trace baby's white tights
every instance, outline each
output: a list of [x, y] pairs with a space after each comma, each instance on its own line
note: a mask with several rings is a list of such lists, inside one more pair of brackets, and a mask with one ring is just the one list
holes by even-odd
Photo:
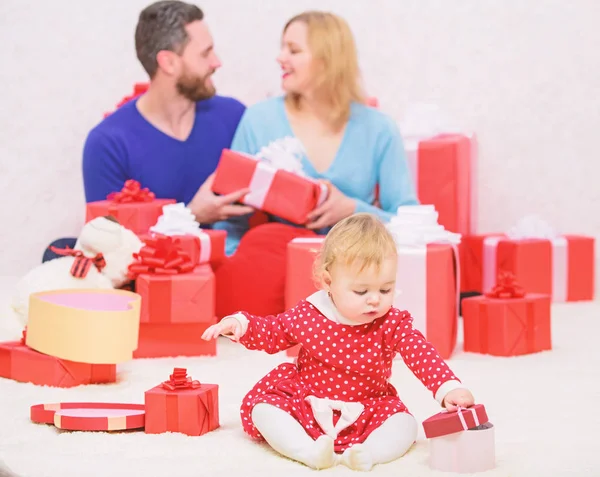
[[252, 419], [255, 426], [273, 449], [283, 455], [315, 469], [325, 469], [341, 463], [354, 470], [369, 471], [374, 465], [390, 462], [404, 455], [415, 441], [417, 434], [417, 423], [412, 415], [405, 413], [398, 413], [391, 416], [378, 428], [372, 432], [363, 444], [357, 444], [345, 450], [343, 454], [339, 455], [334, 452], [334, 439], [324, 434], [314, 441], [291, 415], [275, 406], [264, 403], [259, 403], [252, 409]]

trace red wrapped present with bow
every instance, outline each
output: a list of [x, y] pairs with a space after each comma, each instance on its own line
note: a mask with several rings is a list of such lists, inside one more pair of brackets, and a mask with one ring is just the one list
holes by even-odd
[[293, 157], [295, 153], [285, 150], [285, 145], [280, 152], [275, 145], [270, 147], [276, 152], [263, 152], [270, 160], [224, 149], [216, 170], [212, 190], [217, 194], [225, 195], [248, 187], [251, 191], [241, 199], [242, 203], [302, 226], [307, 222], [307, 215], [326, 199], [328, 192], [327, 184], [315, 180], [306, 176], [302, 173], [300, 160]]
[[158, 236], [147, 239], [146, 244], [134, 257], [135, 261], [129, 266], [130, 278], [135, 279], [136, 292], [142, 297], [138, 348], [134, 353], [134, 357], [148, 357], [216, 354], [216, 343], [201, 340], [200, 337], [206, 328], [216, 322], [215, 313], [215, 278], [210, 265], [195, 265], [176, 239], [168, 236]]
[[463, 270], [461, 291], [487, 293], [494, 287], [496, 276], [500, 270], [510, 271], [527, 291], [533, 293], [550, 294], [553, 302], [587, 301], [593, 300], [595, 291], [595, 238], [590, 236], [559, 234], [542, 219], [532, 216], [528, 216], [523, 218], [505, 234], [473, 235], [465, 238], [461, 244], [461, 266]]
[[25, 344], [26, 331], [24, 329], [22, 339], [18, 341], [0, 343], [0, 377], [42, 386], [67, 388], [81, 385], [111, 383], [116, 382], [116, 364], [95, 364], [81, 363], [62, 359], [35, 351]]
[[180, 245], [182, 250], [189, 255], [193, 265], [209, 263], [214, 266], [219, 264], [225, 257], [225, 244], [227, 233], [223, 230], [201, 229], [194, 215], [189, 208], [182, 203], [164, 205], [163, 212], [156, 224], [150, 227], [149, 233], [139, 236], [142, 241], [161, 236], [171, 236]]
[[163, 206], [177, 202], [172, 199], [157, 199], [154, 193], [147, 188], [142, 188], [139, 182], [132, 180], [127, 180], [120, 191], [109, 194], [106, 200], [100, 201], [90, 202], [86, 204], [86, 223], [100, 216], [113, 216], [121, 225], [139, 235], [147, 233], [150, 227], [154, 225], [162, 214]]
[[551, 349], [551, 296], [546, 294], [525, 293], [524, 289], [517, 283], [512, 273], [504, 271], [499, 274], [497, 282], [493, 289], [484, 295], [462, 299], [464, 331], [464, 351], [499, 356], [514, 356], [528, 354]]
[[429, 418], [423, 422], [424, 432], [429, 441], [429, 457], [428, 461], [430, 468], [444, 472], [467, 473], [474, 473], [483, 472], [495, 468], [495, 437], [494, 426], [490, 423], [484, 405], [478, 404], [468, 408], [460, 408], [455, 412], [449, 412], [445, 410]]
[[145, 433], [154, 434], [169, 432], [177, 432], [193, 436], [199, 436], [219, 428], [219, 418], [218, 385], [202, 383], [189, 377], [185, 368], [175, 368], [169, 379], [157, 386], [145, 392]]

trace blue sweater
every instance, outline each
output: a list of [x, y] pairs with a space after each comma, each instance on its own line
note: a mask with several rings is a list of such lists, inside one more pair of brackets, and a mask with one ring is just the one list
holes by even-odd
[[155, 128], [137, 111], [136, 100], [130, 101], [106, 118], [90, 131], [85, 143], [83, 154], [83, 174], [86, 202], [104, 200], [110, 192], [121, 190], [126, 180], [135, 179], [156, 194], [157, 198], [172, 198], [180, 202], [188, 203], [208, 176], [215, 170], [223, 149], [229, 147], [245, 107], [242, 103], [232, 98], [217, 96], [197, 103], [194, 126], [188, 138], [184, 141], [173, 138]]
[[[306, 174], [314, 178], [328, 180], [347, 196], [356, 200], [356, 212], [368, 212], [378, 215], [385, 223], [395, 214], [399, 206], [418, 204], [400, 133], [394, 121], [382, 112], [355, 102], [351, 109], [351, 116], [347, 125], [341, 145], [333, 162], [325, 172], [319, 173], [305, 156], [301, 161]], [[273, 141], [293, 134], [285, 109], [284, 98], [280, 96], [263, 101], [250, 107], [245, 111], [235, 135], [231, 149], [254, 155]], [[248, 228], [248, 217], [241, 217], [214, 224], [214, 228], [228, 230], [227, 253], [232, 254], [237, 248], [239, 241]], [[375, 188], [379, 185], [379, 200], [381, 208], [372, 205], [375, 199]], [[317, 231], [325, 234], [330, 228]], [[284, 221], [274, 216], [271, 220]]]

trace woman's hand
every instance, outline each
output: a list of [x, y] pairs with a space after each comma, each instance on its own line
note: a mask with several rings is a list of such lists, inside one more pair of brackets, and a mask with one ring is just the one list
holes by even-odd
[[318, 229], [334, 225], [339, 221], [353, 214], [356, 208], [356, 201], [346, 196], [337, 188], [328, 182], [328, 195], [325, 201], [318, 207], [308, 214], [306, 227], [309, 229]]
[[456, 411], [458, 407], [465, 408], [470, 407], [474, 405], [474, 398], [470, 391], [466, 389], [460, 388], [448, 392], [443, 401], [443, 405], [449, 412]]
[[212, 339], [216, 339], [220, 335], [232, 335], [235, 341], [239, 341], [241, 337], [242, 333], [242, 327], [240, 323], [236, 318], [230, 317], [225, 317], [218, 323], [207, 328], [203, 334], [201, 339], [208, 341]]

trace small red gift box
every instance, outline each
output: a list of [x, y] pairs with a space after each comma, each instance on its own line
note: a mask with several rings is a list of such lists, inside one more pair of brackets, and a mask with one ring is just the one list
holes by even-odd
[[424, 204], [433, 204], [439, 215], [439, 223], [447, 230], [465, 235], [474, 233], [475, 229], [476, 206], [475, 201], [476, 194], [474, 176], [476, 150], [475, 137], [459, 134], [442, 134], [413, 143], [407, 141], [406, 145], [407, 157], [413, 175], [416, 192], [420, 202]]
[[275, 168], [264, 161], [259, 160], [251, 156], [224, 149], [217, 167], [212, 188], [213, 192], [223, 195], [231, 193], [244, 188], [250, 188], [251, 192], [242, 198], [243, 203], [264, 211], [299, 225], [306, 224], [307, 216], [327, 195], [327, 186], [310, 178], [304, 177], [291, 172]]
[[91, 364], [75, 362], [61, 359], [35, 351], [19, 341], [0, 343], [0, 376], [6, 378], [21, 382], [28, 382], [37, 385], [67, 388], [81, 385], [111, 383], [116, 382], [116, 364]]
[[487, 295], [465, 298], [462, 303], [464, 330], [464, 351], [499, 356], [514, 356], [533, 353], [551, 349], [551, 299], [549, 295], [524, 293], [516, 284], [513, 275], [506, 273], [501, 275], [498, 285]]
[[488, 417], [484, 405], [480, 404], [476, 404], [469, 408], [460, 408], [455, 412], [449, 412], [445, 410], [430, 417], [422, 423], [425, 434], [427, 438], [434, 438], [451, 434], [463, 431], [477, 427], [488, 422]]
[[121, 191], [109, 194], [107, 200], [91, 202], [86, 204], [86, 223], [100, 216], [113, 216], [121, 225], [139, 235], [147, 233], [150, 227], [154, 225], [162, 214], [162, 209], [164, 205], [173, 204], [177, 201], [170, 199], [156, 199], [153, 193], [146, 188], [141, 188], [140, 183], [133, 180], [128, 180]]
[[215, 276], [209, 265], [194, 265], [189, 255], [182, 251], [181, 244], [177, 239], [169, 236], [159, 236], [154, 238], [148, 238], [144, 247], [133, 257], [137, 260], [129, 266], [129, 276], [136, 279], [136, 291], [142, 298], [140, 323], [170, 324], [183, 323], [202, 323], [213, 322], [215, 315]]
[[511, 239], [504, 235], [476, 235], [464, 238], [460, 246], [462, 275], [461, 291], [486, 293], [492, 289], [498, 272], [507, 271], [512, 273], [525, 290], [532, 293], [549, 294], [554, 302], [593, 300], [595, 288], [595, 254], [593, 237], [570, 235], [560, 236], [555, 239], [531, 238]]
[[[225, 245], [227, 232], [223, 230], [217, 230], [205, 229], [200, 231], [198, 235], [193, 235], [189, 234], [183, 235], [174, 235], [170, 236], [180, 245], [182, 251], [188, 254], [193, 264], [202, 264], [209, 263], [212, 265], [218, 265], [225, 257]], [[151, 233], [141, 235], [139, 238], [146, 243], [154, 238], [162, 236], [161, 234]]]
[[201, 383], [186, 376], [186, 369], [176, 367], [169, 380], [145, 392], [145, 433], [154, 434], [169, 432], [177, 432], [193, 436], [199, 436], [219, 428], [219, 422], [218, 385]]

